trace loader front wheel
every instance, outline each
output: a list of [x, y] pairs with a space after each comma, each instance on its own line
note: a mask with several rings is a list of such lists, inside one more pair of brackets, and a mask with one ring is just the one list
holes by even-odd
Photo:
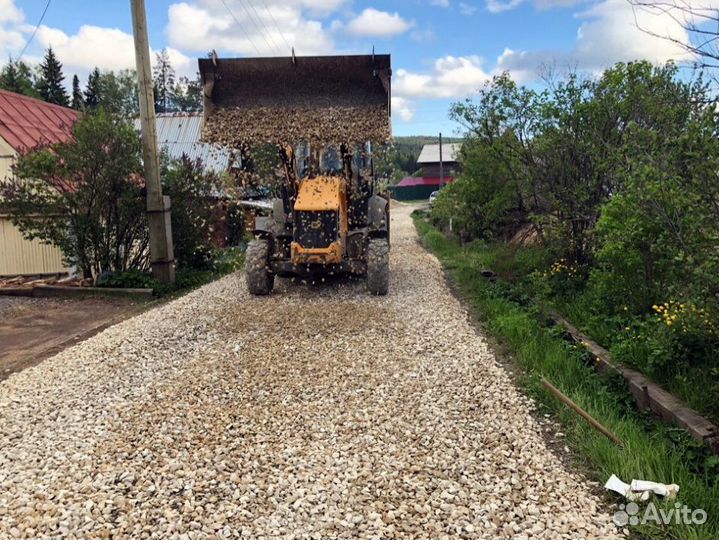
[[246, 280], [249, 292], [253, 295], [268, 295], [272, 291], [274, 284], [274, 275], [269, 268], [269, 254], [270, 250], [269, 241], [265, 239], [255, 239], [250, 242], [247, 248], [245, 256], [245, 266]]
[[387, 295], [389, 287], [389, 244], [387, 239], [381, 238], [369, 240], [367, 251], [367, 267], [366, 282], [368, 291], [374, 295]]

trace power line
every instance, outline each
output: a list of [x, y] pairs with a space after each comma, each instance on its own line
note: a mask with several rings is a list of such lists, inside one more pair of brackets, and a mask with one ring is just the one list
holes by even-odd
[[287, 47], [288, 51], [293, 48], [291, 46], [285, 37], [281, 29], [268, 6], [265, 0], [261, 0], [264, 6], [265, 10], [269, 15], [272, 21], [280, 36], [284, 42]]
[[[244, 10], [248, 16], [252, 25], [254, 26], [270, 49], [270, 51], [273, 47], [268, 40], [264, 32], [260, 29], [258, 24], [256, 24], [255, 20], [243, 1], [239, 0], [240, 5]], [[277, 45], [274, 45], [276, 50]]]
[[273, 37], [271, 32], [263, 20], [260, 16], [257, 10], [251, 0], [248, 2], [257, 19], [260, 23], [266, 32], [269, 38], [272, 42], [276, 50], [280, 53], [282, 53], [282, 49], [278, 46]]
[[247, 36], [248, 41], [249, 41], [256, 52], [259, 56], [261, 54], [259, 49], [251, 38], [249, 33], [248, 33], [246, 28], [237, 18], [224, 0], [221, 0], [221, 2], [234, 20], [245, 32]]
[[33, 40], [36, 34], [39, 27], [42, 23], [50, 5], [51, 0], [47, 0], [47, 2], [38, 22], [35, 27], [30, 37], [23, 48], [17, 60], [20, 61], [26, 50]]

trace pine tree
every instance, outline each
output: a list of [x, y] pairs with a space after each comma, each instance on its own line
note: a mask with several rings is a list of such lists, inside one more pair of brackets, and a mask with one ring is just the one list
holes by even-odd
[[40, 97], [35, 86], [34, 75], [30, 67], [22, 61], [15, 61], [11, 59], [0, 71], [0, 89], [2, 89], [21, 94], [33, 97]]
[[62, 70], [62, 65], [55, 55], [51, 47], [49, 47], [40, 66], [40, 76], [37, 85], [41, 98], [47, 102], [68, 107], [69, 102], [69, 98], [63, 85], [64, 77]]
[[80, 85], [78, 76], [74, 74], [72, 82], [72, 97], [71, 106], [73, 109], [80, 110], [83, 108], [84, 102], [83, 95], [80, 89]]
[[156, 64], [153, 69], [153, 87], [155, 91], [155, 102], [156, 112], [167, 112], [173, 109], [173, 91], [175, 84], [175, 72], [171, 64], [167, 50], [163, 48], [161, 52], [156, 54]]
[[95, 109], [100, 104], [101, 96], [100, 80], [101, 76], [98, 66], [93, 69], [88, 76], [88, 81], [84, 93], [84, 103], [86, 108], [90, 110]]

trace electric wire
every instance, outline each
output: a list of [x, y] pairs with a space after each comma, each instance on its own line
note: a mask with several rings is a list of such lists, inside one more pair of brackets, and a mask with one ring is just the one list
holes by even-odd
[[241, 0], [239, 0], [240, 5], [248, 16], [248, 20], [260, 35], [267, 45], [271, 51], [273, 47], [265, 34], [258, 25], [255, 21], [245, 3]]
[[282, 54], [282, 50], [274, 39], [270, 30], [258, 12], [251, 0], [249, 0], [248, 3], [254, 14], [256, 18], [260, 23], [266, 32], [268, 37], [272, 42], [274, 46], [276, 51]]
[[38, 22], [35, 27], [30, 37], [24, 46], [17, 60], [19, 62], [22, 58], [28, 47], [30, 45], [34, 38], [40, 25], [41, 25], [51, 3], [51, 0], [47, 0], [47, 2]]
[[266, 0], [261, 0], [266, 12], [268, 13], [271, 19], [273, 24], [277, 30], [280, 36], [284, 42], [287, 48], [288, 52], [292, 49], [292, 47], [285, 37], [284, 35], [272, 12], [269, 8], [267, 4]]
[[262, 55], [261, 54], [259, 49], [250, 36], [244, 24], [240, 22], [238, 18], [234, 14], [225, 1], [226, 0], [220, 0], [228, 12], [234, 20], [238, 26], [240, 26], [247, 36], [248, 40], [258, 55]]

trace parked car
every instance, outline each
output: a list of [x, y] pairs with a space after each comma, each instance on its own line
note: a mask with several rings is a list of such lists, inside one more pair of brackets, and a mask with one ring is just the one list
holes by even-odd
[[435, 200], [439, 194], [439, 192], [438, 190], [431, 193], [428, 200], [429, 202], [429, 206], [432, 207], [435, 201]]

